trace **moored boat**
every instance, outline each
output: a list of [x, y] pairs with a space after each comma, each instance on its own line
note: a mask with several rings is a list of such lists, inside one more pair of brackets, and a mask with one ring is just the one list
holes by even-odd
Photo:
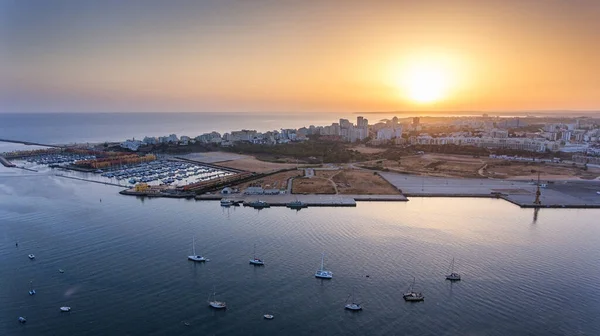
[[324, 257], [325, 253], [323, 252], [322, 256], [322, 260], [320, 269], [316, 271], [315, 276], [315, 277], [325, 279], [332, 279], [333, 273], [330, 271], [324, 269]]

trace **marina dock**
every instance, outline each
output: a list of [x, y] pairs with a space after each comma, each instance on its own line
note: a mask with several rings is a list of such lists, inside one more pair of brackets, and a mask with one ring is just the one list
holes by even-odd
[[120, 187], [122, 188], [125, 186], [117, 184], [108, 182], [97, 181], [88, 179], [81, 178], [63, 175], [61, 174], [54, 174], [54, 176], [66, 178], [76, 180], [101, 184], [107, 185]]

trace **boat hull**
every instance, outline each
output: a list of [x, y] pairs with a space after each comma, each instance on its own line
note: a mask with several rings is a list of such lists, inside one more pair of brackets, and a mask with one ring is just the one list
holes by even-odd
[[317, 278], [326, 279], [332, 279], [333, 274], [330, 272], [324, 271], [326, 272], [318, 271], [315, 273], [315, 277]]
[[261, 260], [249, 260], [249, 263], [254, 265], [263, 266], [264, 266], [264, 262]]
[[190, 260], [196, 262], [205, 262], [206, 260], [206, 258], [199, 256], [188, 256], [188, 260]]
[[345, 304], [345, 309], [352, 311], [358, 311], [362, 310], [362, 307], [358, 305], [354, 304], [347, 304], [346, 306]]
[[211, 308], [218, 309], [226, 309], [226, 304], [224, 302], [213, 301], [208, 303]]

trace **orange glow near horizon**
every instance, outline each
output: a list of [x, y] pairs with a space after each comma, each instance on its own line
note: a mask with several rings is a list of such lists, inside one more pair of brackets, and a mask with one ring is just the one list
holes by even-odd
[[0, 48], [9, 51], [0, 63], [0, 111], [258, 111], [333, 112], [419, 110], [517, 111], [522, 110], [600, 110], [600, 68], [597, 64], [600, 54], [597, 33], [600, 29], [600, 1], [584, 0], [577, 7], [557, 0], [548, 5], [532, 0], [485, 1], [459, 0], [451, 4], [443, 0], [407, 1], [323, 1], [317, 3], [299, 2], [292, 6], [277, 2], [264, 7], [247, 2], [192, 2], [188, 4], [153, 3], [145, 6], [123, 3], [69, 3], [68, 10], [59, 6], [48, 6], [37, 11], [19, 2], [7, 7], [6, 38], [0, 41]]

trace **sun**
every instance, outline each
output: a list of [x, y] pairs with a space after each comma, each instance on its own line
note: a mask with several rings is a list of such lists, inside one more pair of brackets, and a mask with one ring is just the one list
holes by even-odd
[[396, 78], [395, 80], [400, 91], [405, 98], [417, 104], [431, 104], [448, 98], [455, 81], [451, 68], [448, 63], [438, 60], [430, 58], [413, 59], [409, 62], [405, 63], [401, 70], [395, 74]]
[[406, 93], [410, 99], [418, 103], [432, 103], [440, 100], [446, 97], [448, 90], [449, 83], [447, 74], [441, 69], [431, 66], [419, 66], [410, 70], [405, 80]]

